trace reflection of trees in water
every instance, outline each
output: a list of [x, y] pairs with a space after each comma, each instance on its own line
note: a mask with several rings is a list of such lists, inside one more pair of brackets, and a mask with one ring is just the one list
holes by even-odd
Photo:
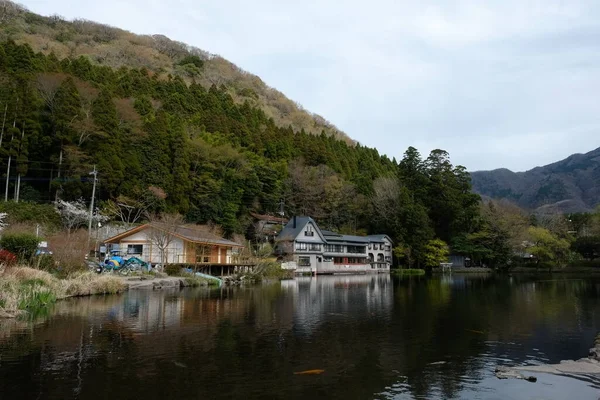
[[[593, 310], [598, 310], [598, 287], [583, 281], [570, 281], [562, 279], [547, 280], [520, 278], [477, 278], [469, 277], [458, 280], [412, 279], [399, 282], [395, 293], [397, 314], [395, 320], [410, 322], [409, 328], [393, 327], [392, 335], [398, 339], [396, 345], [402, 348], [402, 357], [409, 368], [399, 368], [400, 375], [407, 376], [410, 390], [415, 396], [440, 395], [444, 397], [454, 397], [468, 381], [481, 379], [484, 371], [492, 369], [500, 360], [495, 358], [500, 355], [514, 363], [528, 362], [526, 356], [530, 347], [548, 347], [548, 352], [553, 351], [553, 362], [578, 355], [583, 357], [600, 321], [592, 321]], [[560, 336], [567, 331], [575, 331], [586, 328], [589, 339], [571, 342], [584, 344], [580, 352], [575, 348], [565, 348], [562, 356], [555, 346], [564, 339]], [[435, 364], [444, 360], [445, 364]]]
[[[558, 343], [562, 331], [600, 326], [597, 315], [599, 287], [583, 281], [557, 281], [472, 277], [456, 279], [435, 279], [416, 277], [394, 281], [387, 275], [360, 276], [311, 277], [254, 287], [205, 290], [130, 292], [121, 296], [92, 297], [57, 304], [56, 314], [47, 324], [39, 323], [29, 330], [0, 342], [2, 361], [20, 359], [8, 367], [0, 363], [0, 392], [9, 398], [36, 397], [41, 390], [44, 396], [73, 397], [75, 388], [80, 397], [96, 398], [111, 391], [130, 398], [213, 398], [250, 397], [301, 398], [327, 397], [372, 398], [374, 393], [397, 390], [424, 397], [454, 397], [471, 381], [479, 381], [494, 361], [487, 353], [499, 352], [519, 362], [523, 357], [523, 350], [508, 346], [503, 348], [501, 343], [538, 343], [542, 334], [546, 343]], [[292, 372], [316, 368], [327, 370], [320, 376], [297, 376]], [[400, 389], [388, 389], [396, 384]]]

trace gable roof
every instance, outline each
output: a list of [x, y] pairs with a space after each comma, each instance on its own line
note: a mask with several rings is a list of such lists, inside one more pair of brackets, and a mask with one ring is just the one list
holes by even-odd
[[299, 236], [304, 228], [309, 222], [314, 225], [321, 239], [326, 243], [340, 243], [338, 242], [350, 243], [367, 244], [372, 242], [383, 243], [386, 238], [392, 243], [394, 243], [388, 235], [383, 234], [363, 236], [347, 235], [339, 234], [339, 233], [327, 230], [321, 230], [315, 221], [311, 217], [301, 216], [297, 217], [293, 217], [286, 225], [276, 239], [276, 241], [293, 241]]
[[393, 243], [392, 239], [387, 235], [383, 234], [380, 234], [376, 235], [368, 235], [367, 238], [372, 242], [384, 242], [385, 238], [386, 239], [392, 243]]
[[212, 244], [235, 247], [244, 247], [244, 246], [232, 241], [223, 238], [209, 231], [208, 227], [200, 225], [187, 224], [185, 225], [180, 225], [174, 228], [165, 225], [158, 222], [153, 223], [149, 223], [138, 226], [120, 234], [105, 240], [104, 243], [113, 243], [118, 242], [127, 237], [146, 229], [153, 228], [165, 231], [169, 231], [173, 236], [178, 237], [186, 241], [201, 244]]
[[284, 228], [277, 237], [275, 241], [292, 241], [296, 239], [300, 234], [304, 228], [308, 223], [312, 223], [314, 226], [320, 238], [326, 243], [326, 239], [316, 223], [311, 217], [301, 216], [291, 218]]

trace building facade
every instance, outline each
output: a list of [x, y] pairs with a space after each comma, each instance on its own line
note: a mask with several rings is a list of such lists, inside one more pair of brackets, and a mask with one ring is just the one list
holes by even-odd
[[344, 235], [325, 230], [321, 230], [313, 219], [309, 217], [293, 217], [277, 237], [275, 251], [285, 262], [282, 267], [295, 270], [299, 273], [327, 274], [348, 273], [388, 272], [392, 264], [392, 240], [386, 235], [357, 236], [349, 235]]
[[239, 244], [222, 238], [210, 232], [207, 227], [196, 225], [182, 225], [174, 227], [168, 227], [155, 222], [138, 226], [120, 234], [104, 240], [109, 251], [118, 251], [125, 257], [136, 257], [144, 261], [154, 264], [162, 263], [163, 258], [167, 263], [180, 264], [232, 264], [239, 248], [244, 247]]

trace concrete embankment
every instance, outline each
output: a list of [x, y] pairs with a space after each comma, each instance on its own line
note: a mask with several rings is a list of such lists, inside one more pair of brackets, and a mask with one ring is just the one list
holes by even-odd
[[122, 279], [124, 284], [128, 290], [143, 289], [152, 289], [175, 288], [193, 286], [183, 278], [177, 277], [168, 277], [162, 278], [146, 279], [138, 277], [124, 277], [120, 279]]

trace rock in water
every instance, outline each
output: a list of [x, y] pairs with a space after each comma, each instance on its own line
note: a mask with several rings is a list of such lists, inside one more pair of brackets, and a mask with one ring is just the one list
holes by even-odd
[[497, 378], [502, 379], [521, 379], [526, 380], [530, 382], [536, 382], [537, 378], [533, 376], [526, 377], [526, 376], [517, 371], [512, 368], [504, 366], [497, 366], [495, 370], [495, 374]]

